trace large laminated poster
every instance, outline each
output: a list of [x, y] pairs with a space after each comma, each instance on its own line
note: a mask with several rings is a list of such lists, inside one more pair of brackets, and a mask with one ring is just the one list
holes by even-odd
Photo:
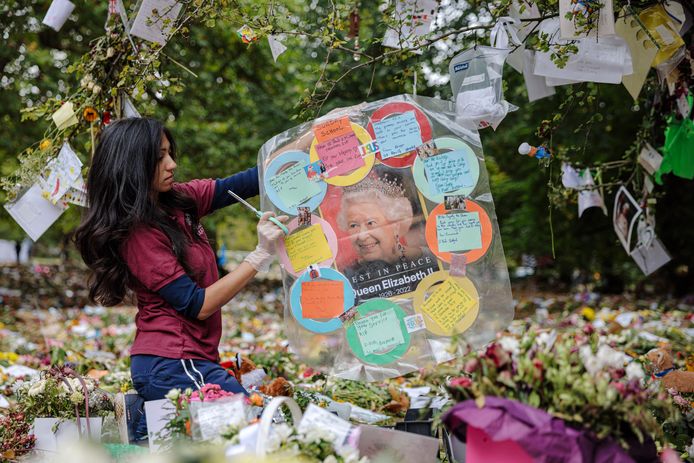
[[409, 171], [378, 164], [372, 170], [367, 177], [355, 184], [343, 187], [330, 186], [320, 208], [321, 215], [330, 223], [338, 238], [338, 253], [335, 263], [336, 268], [346, 276], [355, 292], [358, 302], [377, 297], [405, 296], [413, 292], [425, 277], [440, 269], [440, 263], [427, 246], [425, 234], [425, 219], [421, 197]]
[[283, 273], [286, 330], [292, 349], [310, 363], [340, 377], [370, 381], [398, 376], [428, 365], [449, 360], [458, 353], [450, 344], [459, 338], [479, 348], [512, 320], [513, 308], [508, 274], [478, 133], [456, 125], [454, 105], [442, 100], [404, 95], [339, 110], [286, 131], [265, 142], [259, 154], [262, 208], [293, 216], [287, 225], [290, 233], [279, 242], [277, 250]]

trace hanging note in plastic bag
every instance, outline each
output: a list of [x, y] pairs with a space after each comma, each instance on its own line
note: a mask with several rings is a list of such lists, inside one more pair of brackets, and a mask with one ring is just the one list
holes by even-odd
[[502, 84], [503, 66], [509, 50], [480, 46], [465, 51], [454, 57], [449, 64], [449, 70], [452, 90], [456, 107], [456, 118], [457, 122], [467, 128], [476, 129], [490, 126], [496, 129], [508, 112], [518, 109], [504, 100]]

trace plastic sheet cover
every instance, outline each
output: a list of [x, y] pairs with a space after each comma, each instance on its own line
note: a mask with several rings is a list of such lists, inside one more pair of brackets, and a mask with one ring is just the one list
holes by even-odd
[[276, 247], [283, 275], [285, 331], [291, 347], [304, 361], [334, 376], [371, 382], [393, 377], [454, 358], [460, 345], [450, 341], [461, 338], [475, 347], [481, 347], [509, 324], [514, 314], [509, 278], [479, 135], [456, 124], [455, 108], [450, 102], [431, 98], [403, 95], [337, 110], [319, 119], [292, 128], [265, 142], [259, 153], [262, 209], [290, 215], [289, 233]]

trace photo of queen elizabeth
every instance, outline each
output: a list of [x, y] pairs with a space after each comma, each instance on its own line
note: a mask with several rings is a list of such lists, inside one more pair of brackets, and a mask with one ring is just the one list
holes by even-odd
[[376, 297], [395, 297], [412, 292], [423, 278], [439, 269], [437, 260], [427, 247], [424, 232], [424, 219], [419, 196], [412, 180], [406, 176], [409, 172], [378, 164], [368, 176], [356, 184], [340, 188], [331, 186], [321, 206], [321, 212], [336, 232], [339, 242], [337, 268], [348, 278], [360, 301]]

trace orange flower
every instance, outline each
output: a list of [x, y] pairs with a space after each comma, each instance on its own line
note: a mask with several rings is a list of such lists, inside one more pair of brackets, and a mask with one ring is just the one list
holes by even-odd
[[255, 394], [250, 395], [249, 400], [251, 404], [255, 406], [262, 407], [264, 403], [263, 399], [259, 394], [253, 393]]
[[189, 418], [185, 423], [186, 433], [188, 436], [192, 436], [191, 431], [191, 422]]
[[45, 150], [51, 147], [52, 145], [52, 140], [50, 139], [45, 139], [43, 140], [42, 140], [39, 146], [41, 150]]
[[84, 119], [89, 122], [93, 122], [96, 121], [99, 117], [99, 115], [96, 109], [92, 107], [88, 107], [84, 109], [83, 114]]

